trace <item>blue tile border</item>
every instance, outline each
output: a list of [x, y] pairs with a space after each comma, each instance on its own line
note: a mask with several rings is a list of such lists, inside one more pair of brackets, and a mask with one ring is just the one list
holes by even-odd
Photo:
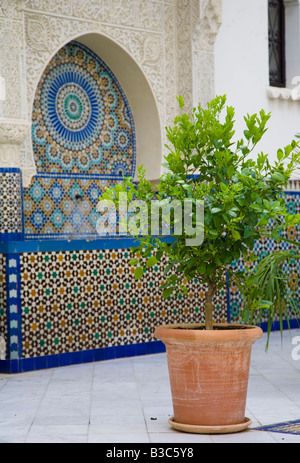
[[[37, 252], [54, 252], [89, 250], [98, 250], [127, 249], [138, 245], [138, 240], [131, 237], [118, 236], [118, 237], [99, 238], [95, 239], [61, 240], [34, 240], [22, 241], [0, 242], [0, 254], [18, 253]], [[165, 239], [167, 242], [170, 238], [166, 237]]]
[[126, 249], [137, 245], [136, 239], [124, 237], [113, 237], [115, 238], [82, 239], [66, 241], [68, 240], [34, 240], [0, 242], [0, 253], [5, 254], [15, 253], [38, 252], [64, 251], [89, 250], [97, 250]]
[[0, 233], [0, 246], [2, 241], [3, 242], [18, 241], [22, 241], [24, 238], [24, 234], [23, 232], [19, 233], [13, 233], [7, 232], [9, 233]]
[[[296, 319], [290, 319], [289, 324], [289, 326], [286, 320], [283, 320], [282, 323], [283, 330], [288, 330], [290, 325], [291, 330], [292, 329], [299, 329], [300, 327], [300, 318], [298, 319], [294, 318]], [[280, 331], [280, 323], [279, 321], [275, 321], [272, 323], [271, 330], [272, 331]], [[258, 325], [264, 332], [267, 332], [268, 330], [268, 322], [262, 322], [262, 323]]]
[[300, 191], [287, 191], [289, 190], [283, 192], [287, 195], [293, 195], [297, 196], [297, 195], [299, 196], [300, 195]]
[[22, 352], [22, 331], [21, 308], [21, 296], [20, 292], [21, 290], [20, 280], [21, 276], [20, 265], [20, 254], [6, 254], [6, 299], [7, 303], [6, 307], [7, 315], [7, 356], [9, 360], [21, 358]]
[[8, 168], [4, 167], [0, 167], [0, 173], [21, 173], [21, 169], [20, 168], [12, 167]]
[[46, 172], [40, 171], [33, 177], [38, 178], [53, 178], [72, 179], [95, 180], [103, 181], [110, 180], [115, 180], [121, 182], [123, 181], [123, 176], [114, 174], [91, 174], [84, 172], [80, 172], [76, 173], [74, 172], [70, 173], [66, 172]]
[[165, 346], [161, 341], [153, 341], [144, 343], [127, 345], [101, 348], [97, 349], [75, 352], [52, 355], [40, 357], [12, 359], [8, 360], [0, 360], [0, 373], [20, 373], [32, 371], [86, 363], [132, 357], [143, 355], [149, 355], [159, 353], [163, 353], [166, 351]]

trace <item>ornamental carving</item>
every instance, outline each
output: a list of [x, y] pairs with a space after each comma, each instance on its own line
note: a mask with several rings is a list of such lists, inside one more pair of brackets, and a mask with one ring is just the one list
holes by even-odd
[[0, 17], [11, 18], [9, 19], [17, 20], [21, 20], [21, 0], [1, 0], [0, 5]]
[[27, 121], [11, 120], [9, 121], [0, 121], [0, 144], [5, 144], [20, 145], [24, 142], [29, 131], [30, 124]]
[[47, 20], [38, 16], [34, 16], [28, 18], [26, 22], [26, 39], [28, 44], [32, 50], [41, 51], [46, 51], [51, 52], [51, 46], [49, 42], [50, 36], [49, 24]]
[[24, 5], [26, 11], [38, 12], [42, 14], [55, 14], [57, 17], [62, 16], [90, 21], [92, 17], [95, 22], [119, 26], [123, 26], [154, 31], [158, 31], [162, 32], [163, 25], [162, 18], [162, 12], [165, 4], [172, 4], [173, 0], [169, 1], [145, 0], [73, 0], [25, 0]]
[[24, 142], [28, 135], [30, 126], [27, 121], [14, 120], [6, 121], [0, 121], [0, 167], [20, 167], [20, 147]]
[[0, 144], [0, 167], [15, 167], [19, 165], [19, 150], [17, 146], [9, 144]]
[[177, 0], [176, 19], [177, 17], [176, 31], [177, 45], [177, 54], [176, 58], [177, 62], [177, 86], [176, 90], [177, 96], [182, 96], [185, 100], [185, 109], [188, 113], [192, 110], [193, 104], [193, 93], [192, 80], [193, 72], [192, 65], [193, 67], [192, 58], [192, 38], [191, 15], [191, 9], [194, 3], [194, 0]]
[[5, 99], [2, 103], [2, 110], [0, 116], [7, 118], [21, 118], [25, 117], [24, 112], [24, 97], [25, 89], [22, 82], [23, 64], [22, 41], [22, 29], [20, 24], [7, 21], [0, 21], [0, 75], [5, 81], [6, 92]]
[[216, 36], [221, 25], [222, 21], [222, 0], [202, 0], [200, 4], [200, 21], [198, 24], [199, 48], [212, 51]]

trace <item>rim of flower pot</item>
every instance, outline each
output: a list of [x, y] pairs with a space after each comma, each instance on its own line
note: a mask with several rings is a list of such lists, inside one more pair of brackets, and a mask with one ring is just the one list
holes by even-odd
[[205, 330], [205, 323], [178, 323], [176, 324], [170, 324], [158, 326], [155, 330], [154, 334], [157, 338], [162, 340], [167, 339], [193, 341], [201, 340], [208, 342], [225, 341], [243, 340], [253, 343], [257, 340], [262, 337], [263, 333], [262, 329], [260, 327], [253, 325], [238, 325], [227, 323], [213, 323], [213, 330]]

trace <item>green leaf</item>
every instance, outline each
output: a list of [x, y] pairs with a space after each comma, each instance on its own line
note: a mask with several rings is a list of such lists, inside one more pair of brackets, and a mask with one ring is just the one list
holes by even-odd
[[177, 98], [178, 104], [179, 102], [180, 109], [184, 109], [183, 108], [185, 104], [185, 101], [183, 97], [182, 96], [178, 96]]
[[211, 213], [214, 214], [215, 214], [221, 211], [223, 209], [216, 207], [215, 207], [211, 209]]
[[212, 275], [215, 269], [215, 265], [211, 263], [209, 264], [208, 265], [206, 271], [208, 275]]
[[281, 241], [281, 237], [278, 231], [276, 230], [272, 230], [272, 235], [275, 240], [280, 241]]
[[250, 319], [250, 310], [248, 308], [244, 308], [246, 309], [242, 310], [241, 315], [241, 319], [243, 323], [248, 323]]
[[232, 165], [228, 167], [227, 170], [227, 174], [230, 179], [233, 175], [235, 171], [235, 169], [233, 165]]
[[134, 275], [136, 280], [140, 279], [142, 278], [144, 273], [144, 269], [141, 267], [137, 267], [135, 270]]
[[198, 260], [198, 258], [196, 257], [194, 258], [189, 259], [186, 263], [187, 267], [191, 267], [191, 266], [195, 265]]
[[178, 275], [174, 274], [172, 275], [170, 275], [172, 276], [168, 278], [168, 281], [174, 283], [178, 280]]
[[204, 273], [205, 275], [206, 269], [206, 264], [205, 262], [201, 262], [198, 267], [198, 270], [199, 274], [203, 275]]
[[259, 205], [255, 203], [253, 204], [251, 204], [250, 207], [251, 208], [255, 210], [256, 211], [261, 211], [262, 209], [263, 208]]
[[123, 192], [123, 186], [121, 184], [117, 184], [115, 187], [116, 191], [119, 192]]
[[245, 129], [244, 134], [247, 140], [249, 140], [250, 137], [249, 132], [250, 131], [246, 130]]
[[221, 227], [222, 223], [222, 219], [219, 215], [215, 215], [213, 221], [214, 221], [214, 225], [218, 230]]
[[218, 233], [217, 231], [212, 229], [213, 230], [209, 230], [208, 234], [209, 232], [209, 235], [213, 238], [211, 239], [216, 239], [218, 237]]
[[253, 232], [251, 230], [247, 230], [247, 228], [244, 233], [244, 237], [245, 239], [249, 238], [253, 236]]
[[277, 153], [277, 157], [278, 161], [281, 161], [284, 155], [284, 154], [282, 149], [278, 149]]
[[162, 294], [163, 299], [164, 298], [168, 298], [172, 293], [174, 288], [172, 286], [171, 288], [165, 289]]
[[156, 257], [154, 256], [153, 256], [149, 258], [146, 263], [146, 267], [149, 268], [157, 264], [158, 261]]
[[241, 235], [240, 234], [237, 230], [233, 229], [232, 231], [232, 235], [234, 239], [239, 240], [241, 239]]
[[156, 254], [157, 261], [160, 261], [163, 255], [163, 251], [158, 251]]
[[233, 210], [229, 210], [228, 213], [229, 216], [233, 218], [236, 218], [237, 216], [237, 215]]
[[220, 185], [221, 189], [223, 192], [223, 193], [227, 193], [229, 189], [224, 183], [221, 183]]
[[260, 300], [259, 303], [260, 306], [266, 308], [266, 307], [270, 307], [274, 304], [270, 301], [266, 300]]
[[130, 259], [128, 263], [130, 264], [128, 265], [137, 265], [139, 261], [138, 259]]
[[286, 180], [284, 176], [284, 175], [279, 172], [275, 172], [272, 176], [274, 178], [280, 181], [284, 182]]
[[223, 264], [222, 260], [218, 257], [215, 258], [215, 263], [219, 266], [221, 267]]

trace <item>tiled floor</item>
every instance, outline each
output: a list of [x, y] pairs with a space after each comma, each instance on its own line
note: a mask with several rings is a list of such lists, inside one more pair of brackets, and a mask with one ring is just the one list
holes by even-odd
[[165, 354], [161, 354], [66, 367], [14, 375], [0, 375], [0, 443], [36, 443], [40, 442], [93, 443], [101, 442], [108, 443], [230, 443], [260, 442], [271, 443], [300, 442], [300, 435], [296, 435], [262, 431], [252, 429], [259, 426], [300, 419], [300, 360], [292, 359], [292, 351], [297, 354], [297, 345], [292, 344], [292, 339], [300, 335], [300, 330], [284, 331], [283, 341], [281, 346], [280, 333], [272, 333], [269, 351], [265, 352], [265, 336], [253, 346], [246, 415], [251, 418], [253, 423], [248, 430], [237, 434], [217, 435], [188, 434], [173, 430], [168, 423], [168, 418], [173, 415], [166, 359]]

